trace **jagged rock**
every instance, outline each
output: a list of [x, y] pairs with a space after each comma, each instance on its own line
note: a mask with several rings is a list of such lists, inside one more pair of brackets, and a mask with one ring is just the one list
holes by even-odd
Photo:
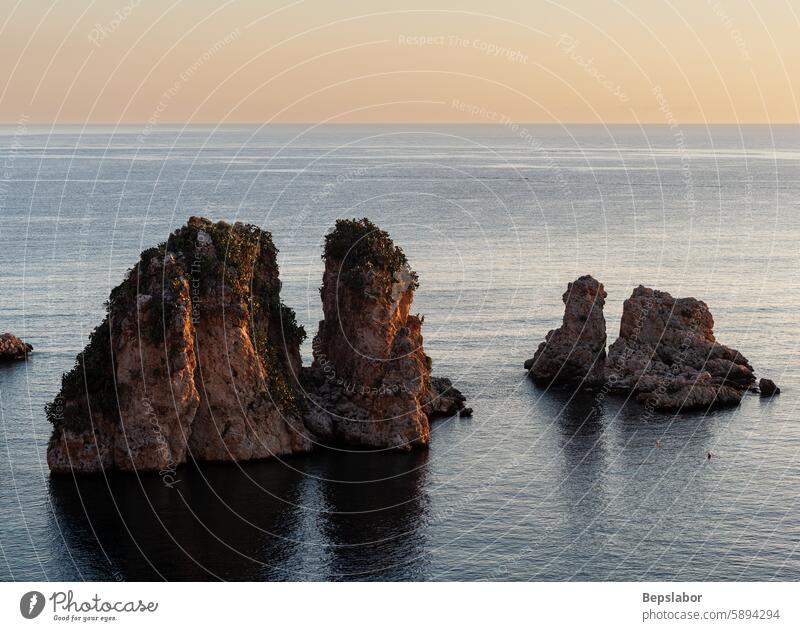
[[453, 416], [457, 414], [461, 416], [471, 416], [473, 409], [465, 407], [466, 397], [452, 385], [450, 378], [430, 376], [430, 386], [424, 395], [422, 406], [429, 418]]
[[46, 412], [55, 429], [48, 446], [48, 463], [53, 473], [86, 473], [111, 470], [168, 472], [191, 457], [200, 461], [238, 461], [308, 451], [312, 446], [302, 424], [301, 401], [294, 386], [300, 366], [299, 345], [306, 333], [295, 323], [294, 312], [281, 304], [276, 252], [270, 234], [250, 225], [218, 223], [192, 217], [187, 225], [171, 235], [166, 244], [145, 251], [124, 282], [111, 292], [105, 320], [92, 334], [88, 346], [78, 357], [74, 369], [63, 376], [61, 392]]
[[561, 384], [591, 388], [599, 386], [604, 382], [604, 368], [606, 353], [606, 327], [603, 311], [606, 295], [603, 285], [588, 274], [570, 283], [562, 297], [565, 307], [562, 326], [547, 333], [545, 341], [540, 344], [533, 358], [526, 361], [524, 366], [533, 380], [546, 386]]
[[[313, 344], [314, 359], [311, 367], [303, 370], [303, 385], [309, 396], [305, 421], [308, 428], [324, 443], [360, 447], [406, 449], [426, 445], [429, 439], [429, 420], [424, 405], [432, 412], [441, 403], [430, 392], [430, 361], [423, 350], [422, 319], [410, 313], [414, 291], [418, 285], [417, 275], [412, 271], [402, 250], [394, 244], [387, 233], [379, 229], [367, 219], [337, 221], [335, 227], [326, 237], [324, 253], [325, 268], [321, 290], [324, 316]], [[459, 406], [454, 391], [451, 406]]]
[[674, 299], [670, 294], [639, 286], [624, 304], [619, 338], [610, 346], [606, 366], [606, 377], [609, 388], [619, 392], [634, 392], [640, 402], [655, 410], [674, 411], [715, 406], [731, 406], [739, 403], [743, 394], [755, 381], [752, 367], [739, 352], [716, 342], [713, 332], [713, 318], [706, 304], [693, 298]]
[[27, 359], [27, 355], [33, 351], [33, 346], [27, 343], [10, 333], [0, 334], [0, 362], [5, 361], [23, 360]]
[[780, 388], [776, 385], [774, 381], [766, 378], [761, 378], [759, 381], [759, 391], [761, 396], [765, 397], [769, 397], [780, 393]]

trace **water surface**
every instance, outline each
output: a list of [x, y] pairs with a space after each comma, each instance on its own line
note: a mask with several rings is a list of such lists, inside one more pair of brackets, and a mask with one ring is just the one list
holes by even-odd
[[[800, 129], [796, 127], [529, 127], [533, 142], [501, 126], [158, 127], [145, 137], [137, 127], [0, 128], [0, 161], [9, 167], [0, 183], [0, 326], [30, 341], [37, 350], [28, 363], [0, 366], [0, 578], [7, 580], [137, 579], [324, 580], [800, 580], [798, 371], [800, 227]], [[436, 422], [429, 451], [406, 454], [325, 452], [280, 461], [181, 468], [177, 485], [168, 488], [157, 476], [49, 478], [44, 458], [49, 429], [42, 410], [102, 314], [104, 299], [144, 250], [195, 215], [255, 223], [271, 231], [279, 251], [284, 298], [310, 333], [321, 316], [318, 294], [322, 237], [338, 217], [367, 216], [392, 234], [422, 278], [413, 309], [425, 315], [425, 344], [436, 374], [449, 375], [469, 397], [474, 417]], [[609, 338], [616, 337], [623, 301], [638, 283], [705, 300], [713, 309], [718, 340], [737, 348], [784, 390], [773, 401], [747, 396], [740, 408], [704, 414], [646, 416], [634, 402], [535, 388], [520, 366], [561, 317], [565, 283], [589, 272], [606, 284]]]

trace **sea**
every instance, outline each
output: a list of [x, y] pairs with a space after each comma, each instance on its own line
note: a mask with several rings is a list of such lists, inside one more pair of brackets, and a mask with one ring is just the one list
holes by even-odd
[[[0, 331], [11, 331], [36, 347], [28, 362], [0, 364], [0, 579], [5, 581], [152, 580], [352, 581], [745, 581], [800, 580], [800, 277], [800, 126], [409, 125], [37, 126], [24, 121], [0, 129]], [[282, 296], [309, 333], [302, 355], [310, 363], [311, 339], [320, 318], [321, 244], [337, 218], [369, 217], [402, 247], [421, 281], [411, 310], [424, 315], [424, 341], [436, 375], [451, 377], [475, 414], [434, 421], [429, 449], [407, 453], [338, 451], [249, 463], [182, 466], [169, 486], [157, 474], [50, 477], [45, 458], [50, 429], [43, 410], [104, 313], [104, 302], [144, 249], [159, 243], [193, 216], [253, 223], [271, 232], [279, 251]], [[639, 284], [706, 301], [714, 315], [716, 338], [747, 356], [759, 375], [776, 380], [783, 393], [770, 399], [748, 393], [739, 408], [682, 414], [648, 414], [634, 400], [535, 386], [522, 369], [548, 331], [560, 325], [567, 282], [589, 273], [605, 284], [609, 344], [617, 337], [623, 302]]]

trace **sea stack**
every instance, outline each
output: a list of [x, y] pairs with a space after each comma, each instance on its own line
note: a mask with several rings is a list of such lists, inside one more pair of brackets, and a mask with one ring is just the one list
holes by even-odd
[[295, 321], [294, 312], [281, 303], [276, 251], [270, 234], [252, 225], [217, 223], [201, 218], [191, 218], [187, 225], [173, 233], [165, 244], [145, 251], [124, 281], [110, 293], [105, 321], [91, 334], [88, 346], [78, 355], [75, 367], [63, 376], [61, 392], [46, 410], [54, 429], [48, 448], [48, 463], [53, 473], [87, 473], [112, 470], [169, 472], [190, 458], [200, 461], [240, 461], [309, 451], [311, 443], [302, 422], [302, 402], [295, 385], [300, 366], [299, 346], [306, 333]]
[[706, 303], [694, 298], [674, 298], [669, 294], [639, 285], [624, 305], [619, 338], [610, 346], [606, 367], [607, 383], [616, 392], [635, 392], [638, 401], [651, 409], [667, 411], [738, 405], [744, 393], [755, 381], [752, 366], [738, 351], [718, 343], [713, 334], [713, 318]]
[[595, 389], [603, 384], [606, 353], [606, 325], [603, 311], [606, 295], [603, 285], [591, 276], [585, 275], [570, 283], [562, 297], [565, 306], [565, 310], [561, 327], [548, 332], [544, 340], [539, 346], [533, 358], [526, 361], [524, 366], [533, 380], [544, 386], [563, 385]]
[[23, 341], [11, 333], [2, 333], [0, 336], [0, 362], [9, 361], [23, 360], [27, 359], [28, 354], [33, 351], [33, 346]]
[[303, 383], [309, 395], [305, 420], [307, 426], [324, 444], [368, 448], [387, 448], [405, 450], [426, 445], [429, 440], [429, 414], [465, 412], [462, 395], [447, 381], [435, 381], [436, 389], [431, 389], [431, 361], [423, 349], [422, 318], [410, 313], [418, 279], [401, 248], [395, 245], [387, 233], [366, 219], [338, 220], [333, 230], [326, 236], [323, 255], [325, 266], [321, 292], [324, 319], [313, 342], [313, 365], [304, 371]]

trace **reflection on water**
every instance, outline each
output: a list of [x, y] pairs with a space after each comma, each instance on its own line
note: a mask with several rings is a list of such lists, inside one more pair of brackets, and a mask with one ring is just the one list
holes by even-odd
[[377, 578], [388, 575], [398, 578], [420, 580], [424, 575], [425, 551], [424, 514], [428, 506], [424, 491], [427, 454], [425, 450], [406, 455], [381, 453], [369, 454], [326, 454], [323, 462], [315, 462], [315, 474], [326, 480], [319, 482], [326, 509], [320, 516], [322, 524], [321, 531], [329, 550], [328, 578]]
[[[574, 392], [566, 390], [554, 390], [547, 393], [549, 404], [559, 409], [555, 413], [557, 429], [559, 436], [559, 452], [563, 460], [562, 481], [569, 505], [575, 513], [573, 519], [591, 531], [592, 520], [605, 504], [604, 493], [604, 474], [608, 467], [607, 461], [609, 456], [606, 446], [606, 437], [607, 423], [602, 399], [597, 394], [586, 392]], [[584, 485], [583, 479], [592, 479], [591, 485]]]
[[424, 559], [423, 513], [426, 507], [424, 485], [427, 451], [399, 454], [319, 452], [314, 457], [253, 463], [241, 466], [219, 465], [185, 466], [178, 471], [178, 483], [167, 485], [156, 475], [70, 478], [52, 476], [49, 488], [57, 527], [64, 538], [52, 549], [60, 567], [80, 570], [82, 578], [101, 580], [200, 580], [216, 578], [231, 580], [325, 580], [371, 578], [388, 575], [398, 578], [421, 578]]

